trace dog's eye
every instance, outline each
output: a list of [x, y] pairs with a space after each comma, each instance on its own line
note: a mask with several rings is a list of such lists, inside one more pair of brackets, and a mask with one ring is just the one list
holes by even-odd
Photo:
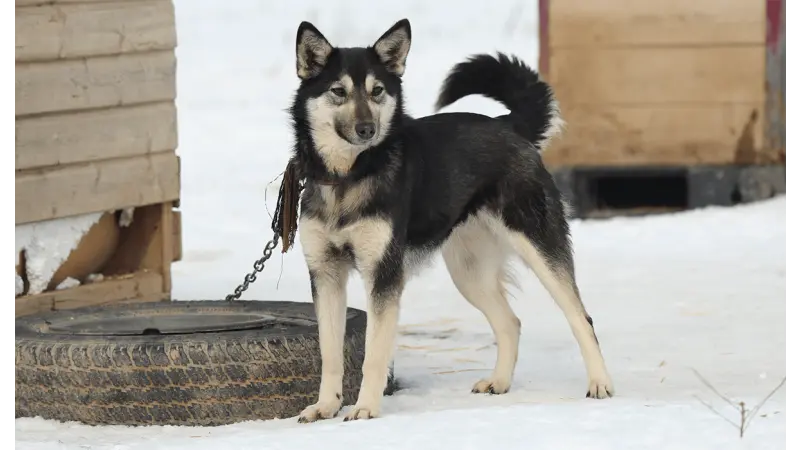
[[338, 97], [344, 97], [346, 96], [346, 92], [344, 88], [340, 87], [334, 87], [330, 89], [331, 92]]
[[372, 90], [371, 94], [373, 97], [377, 97], [379, 96], [384, 92], [384, 88], [381, 86], [375, 86]]

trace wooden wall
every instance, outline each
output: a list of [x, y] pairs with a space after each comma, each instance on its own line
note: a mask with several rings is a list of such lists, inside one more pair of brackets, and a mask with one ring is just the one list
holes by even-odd
[[173, 4], [170, 0], [95, 1], [91, 0], [16, 0], [15, 160], [16, 178], [16, 224], [113, 209], [176, 200], [179, 196], [179, 165], [175, 150], [177, 146], [177, 123], [174, 102], [176, 94], [175, 25]]
[[765, 145], [764, 130], [766, 94], [766, 10], [766, 0], [660, 0], [638, 1], [618, 0], [540, 0], [541, 40], [540, 70], [554, 88], [567, 124], [566, 132], [545, 155], [549, 165], [680, 165], [772, 162], [777, 159], [775, 148]]
[[170, 263], [180, 257], [179, 215], [172, 209], [180, 194], [180, 164], [177, 156], [176, 73], [175, 48], [177, 44], [173, 2], [169, 0], [16, 0], [15, 93], [15, 225], [95, 212], [135, 208], [133, 225], [121, 230], [120, 246], [104, 272], [108, 281], [65, 290], [17, 298], [17, 314], [118, 301], [159, 300], [170, 298]]

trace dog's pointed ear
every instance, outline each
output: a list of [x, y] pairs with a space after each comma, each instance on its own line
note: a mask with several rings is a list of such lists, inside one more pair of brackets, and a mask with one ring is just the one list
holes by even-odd
[[307, 21], [302, 21], [298, 28], [296, 40], [296, 68], [298, 77], [304, 80], [312, 78], [319, 74], [324, 67], [333, 49], [331, 45], [328, 41], [316, 27]]
[[382, 62], [390, 72], [401, 78], [405, 70], [406, 60], [410, 49], [411, 41], [411, 31], [409, 19], [402, 19], [395, 24], [387, 31], [374, 43], [373, 48]]

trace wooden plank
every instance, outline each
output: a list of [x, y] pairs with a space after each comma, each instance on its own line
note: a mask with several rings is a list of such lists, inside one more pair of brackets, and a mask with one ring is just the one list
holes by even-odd
[[41, 113], [127, 105], [176, 99], [176, 61], [173, 51], [162, 51], [62, 61], [21, 63], [16, 64], [15, 94], [16, 100], [16, 116]]
[[15, 298], [15, 317], [55, 310], [70, 309], [89, 306], [98, 306], [119, 303], [134, 303], [152, 301], [161, 301], [169, 298], [169, 294], [162, 291], [162, 277], [159, 273], [140, 272], [133, 274], [111, 278], [99, 282], [78, 286], [74, 288]]
[[66, 4], [95, 3], [129, 3], [140, 2], [144, 0], [15, 0], [16, 7], [27, 6], [34, 6]]
[[173, 235], [172, 239], [173, 245], [173, 250], [172, 252], [173, 256], [172, 261], [174, 262], [182, 260], [182, 222], [181, 224], [182, 216], [181, 211], [177, 210], [172, 210], [173, 218]]
[[112, 275], [132, 272], [144, 269], [163, 273], [163, 209], [163, 204], [170, 205], [170, 201], [162, 204], [154, 204], [134, 209], [133, 220], [130, 226], [126, 227], [121, 230], [119, 242], [115, 255], [109, 260], [104, 268], [104, 272]]
[[765, 26], [764, 15], [764, 4], [762, 0], [651, 0], [645, 1], [611, 0], [549, 0], [550, 47], [555, 48], [582, 46], [602, 47], [619, 46], [661, 46], [735, 44], [762, 44]]
[[553, 85], [557, 98], [565, 105], [593, 104], [710, 103], [759, 103], [765, 100], [765, 76], [764, 71], [765, 45], [747, 47], [687, 48], [649, 48], [605, 49], [579, 48], [553, 50], [551, 55], [548, 81]]
[[567, 123], [565, 131], [544, 154], [545, 163], [551, 167], [565, 166], [670, 165], [752, 163], [757, 157], [757, 150], [763, 146], [763, 140], [760, 132], [763, 113], [763, 103], [755, 103], [748, 105], [680, 105], [676, 106], [658, 105], [628, 106], [562, 106], [562, 115]]
[[15, 170], [41, 167], [157, 153], [177, 149], [177, 113], [173, 102], [151, 104], [23, 118], [15, 120]]
[[173, 220], [172, 207], [170, 202], [166, 202], [161, 205], [161, 225], [160, 223], [161, 259], [160, 263], [163, 283], [162, 288], [163, 292], [171, 292], [171, 266], [173, 259], [173, 239], [174, 227], [172, 221]]
[[16, 26], [15, 58], [17, 62], [50, 60], [60, 58], [70, 58], [173, 49], [177, 44], [174, 9], [171, 0], [148, 0], [135, 2], [74, 4], [15, 8]]
[[177, 156], [171, 152], [68, 166], [17, 173], [15, 185], [16, 211], [15, 224], [45, 220], [74, 215], [171, 201], [179, 197], [180, 185], [179, 162]]

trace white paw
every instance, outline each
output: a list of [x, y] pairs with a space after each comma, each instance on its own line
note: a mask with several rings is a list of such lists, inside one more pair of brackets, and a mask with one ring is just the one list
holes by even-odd
[[345, 415], [344, 421], [361, 420], [377, 418], [378, 416], [378, 408], [373, 408], [367, 407], [356, 404], [346, 416]]
[[614, 394], [614, 387], [609, 377], [606, 375], [601, 377], [597, 377], [590, 379], [589, 386], [586, 395], [587, 398], [603, 399], [612, 397]]
[[509, 391], [511, 384], [510, 380], [506, 380], [493, 378], [483, 379], [479, 381], [473, 386], [472, 393], [504, 394]]
[[307, 407], [301, 412], [298, 418], [298, 422], [303, 423], [309, 423], [324, 419], [330, 419], [336, 416], [342, 405], [342, 400], [333, 400], [331, 401], [321, 401]]

